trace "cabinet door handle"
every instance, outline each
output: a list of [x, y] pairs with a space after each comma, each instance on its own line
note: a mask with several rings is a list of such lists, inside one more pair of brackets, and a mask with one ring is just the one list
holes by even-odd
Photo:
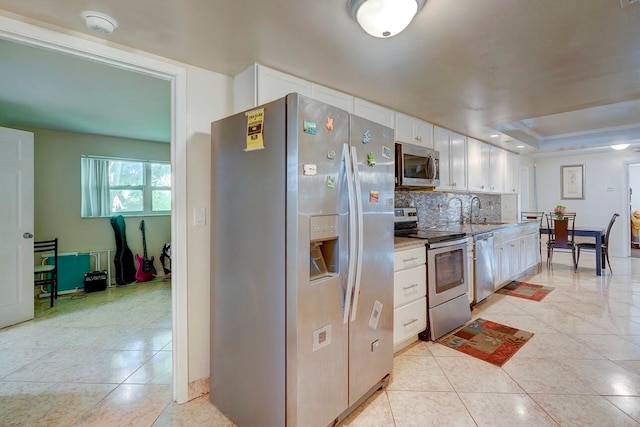
[[403, 290], [409, 290], [413, 288], [415, 288], [419, 286], [418, 284], [411, 284], [413, 285], [405, 286], [404, 285]]
[[406, 327], [418, 321], [418, 319], [414, 319], [408, 322], [403, 322], [403, 326]]
[[412, 262], [417, 260], [419, 258], [415, 257], [410, 257], [412, 258], [404, 259], [403, 258], [403, 262], [407, 263], [408, 262]]

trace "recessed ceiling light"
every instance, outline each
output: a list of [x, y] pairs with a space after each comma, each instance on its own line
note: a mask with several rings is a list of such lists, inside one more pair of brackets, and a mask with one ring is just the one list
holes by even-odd
[[524, 148], [524, 145], [518, 145], [515, 147], [520, 148]]
[[105, 14], [99, 12], [91, 11], [84, 11], [80, 14], [85, 21], [87, 28], [92, 31], [103, 35], [110, 34], [118, 27], [117, 21], [113, 18]]
[[617, 144], [615, 145], [611, 145], [611, 148], [618, 151], [623, 150], [629, 147], [630, 144]]
[[491, 138], [495, 138], [499, 137], [499, 134], [491, 134], [490, 136]]

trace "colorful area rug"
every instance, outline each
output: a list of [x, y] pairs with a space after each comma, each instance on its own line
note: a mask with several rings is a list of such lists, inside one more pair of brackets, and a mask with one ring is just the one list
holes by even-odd
[[540, 301], [550, 293], [555, 288], [522, 282], [512, 281], [512, 282], [495, 292], [498, 293], [536, 301]]
[[513, 356], [534, 334], [529, 332], [486, 320], [479, 318], [469, 324], [463, 328], [446, 337], [439, 340], [438, 342], [446, 346], [498, 366], [501, 366]]

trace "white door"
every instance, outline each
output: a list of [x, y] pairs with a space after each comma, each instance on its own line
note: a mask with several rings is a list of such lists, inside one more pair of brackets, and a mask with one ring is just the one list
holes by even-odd
[[34, 318], [33, 262], [34, 198], [34, 142], [32, 133], [4, 128], [0, 128], [0, 201], [0, 273], [0, 328], [1, 328]]

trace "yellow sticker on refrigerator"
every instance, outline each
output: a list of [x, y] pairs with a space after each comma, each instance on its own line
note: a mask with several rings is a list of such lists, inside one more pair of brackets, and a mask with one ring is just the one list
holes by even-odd
[[246, 112], [247, 122], [246, 147], [243, 151], [251, 151], [264, 149], [263, 129], [264, 121], [264, 108], [258, 109]]

